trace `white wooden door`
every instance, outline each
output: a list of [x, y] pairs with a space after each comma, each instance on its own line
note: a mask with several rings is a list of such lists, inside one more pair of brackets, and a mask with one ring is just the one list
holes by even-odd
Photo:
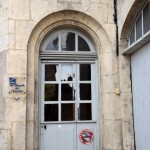
[[41, 63], [41, 68], [40, 103], [40, 135], [41, 133], [40, 140], [40, 150], [61, 150], [59, 149], [66, 150], [96, 150], [98, 146], [98, 119], [97, 112], [98, 108], [97, 101], [97, 95], [96, 72], [96, 66], [95, 61], [89, 62], [90, 61], [84, 62], [80, 61], [58, 62], [53, 62], [45, 61]]
[[146, 44], [148, 45], [143, 46], [140, 50], [134, 53], [131, 57], [132, 78], [133, 100], [134, 120], [135, 132], [135, 136], [136, 150], [150, 150], [150, 44]]

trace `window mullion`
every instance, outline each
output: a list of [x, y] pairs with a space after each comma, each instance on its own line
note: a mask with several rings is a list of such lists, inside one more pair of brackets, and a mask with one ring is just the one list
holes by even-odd
[[58, 36], [59, 40], [59, 53], [61, 50], [61, 32], [59, 32], [59, 38]]
[[42, 117], [42, 122], [45, 122], [44, 118], [45, 112], [44, 114], [45, 110], [44, 111], [45, 103], [44, 105], [45, 98], [44, 100], [45, 96], [45, 89], [44, 91], [45, 85], [45, 81], [44, 83], [45, 79], [45, 64], [42, 64], [42, 68], [41, 81], [41, 87], [42, 89], [41, 96], [42, 110], [41, 109], [42, 115], [41, 113]]
[[136, 25], [137, 20], [136, 19], [134, 26], [133, 30], [134, 28], [134, 42], [132, 42], [133, 44], [136, 40], [136, 34], [137, 28], [136, 30], [137, 26], [137, 23]]
[[78, 49], [78, 36], [79, 35], [75, 34], [75, 50], [77, 53]]
[[142, 37], [144, 35], [144, 31], [143, 20], [143, 10], [142, 10], [141, 14], [142, 20], [141, 18], [142, 22]]
[[59, 100], [58, 98], [59, 106], [59, 111], [58, 114], [59, 112], [59, 116], [58, 120], [61, 121], [61, 64], [59, 64], [59, 76], [58, 74], [59, 78]]
[[76, 61], [76, 92], [77, 90], [76, 95], [77, 99], [76, 97], [76, 102], [77, 110], [76, 108], [77, 114], [76, 118], [78, 122], [79, 120], [79, 112], [78, 112], [80, 108], [79, 107], [79, 65]]

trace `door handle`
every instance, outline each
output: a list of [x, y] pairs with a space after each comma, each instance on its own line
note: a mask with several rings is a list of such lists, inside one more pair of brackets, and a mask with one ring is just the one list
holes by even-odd
[[44, 127], [45, 131], [47, 127], [46, 126], [45, 124]]

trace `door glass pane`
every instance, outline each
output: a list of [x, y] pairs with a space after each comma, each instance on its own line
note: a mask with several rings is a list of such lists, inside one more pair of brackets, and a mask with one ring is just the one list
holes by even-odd
[[58, 39], [58, 33], [54, 33], [48, 36], [44, 39], [44, 42], [42, 42], [41, 49], [42, 50], [58, 50], [58, 45], [59, 41], [58, 43], [59, 39], [58, 41], [59, 37]]
[[49, 41], [46, 47], [46, 50], [58, 50], [58, 35], [54, 35], [49, 37]]
[[91, 84], [89, 83], [80, 83], [80, 100], [91, 100]]
[[45, 84], [45, 88], [44, 97], [45, 101], [58, 101], [58, 84]]
[[90, 51], [89, 45], [88, 44], [82, 37], [78, 36], [78, 51]]
[[61, 84], [61, 99], [62, 101], [75, 100], [75, 89], [74, 84], [70, 83], [66, 84]]
[[57, 81], [58, 79], [58, 65], [54, 64], [50, 64], [52, 65], [45, 65], [45, 81]]
[[44, 107], [44, 121], [58, 121], [58, 113], [59, 115], [58, 110], [58, 104], [45, 104]]
[[61, 121], [74, 121], [75, 119], [75, 104], [73, 103], [69, 104], [61, 104]]
[[73, 65], [71, 64], [61, 64], [61, 81], [73, 81], [73, 76], [74, 78], [75, 74], [73, 71]]
[[142, 35], [142, 17], [141, 13], [138, 19], [137, 18], [136, 27], [136, 40], [138, 40]]
[[70, 32], [64, 32], [62, 33], [61, 34], [61, 50], [64, 51], [75, 51], [75, 34]]
[[143, 22], [144, 34], [150, 30], [150, 10], [149, 3], [148, 3], [143, 10]]
[[80, 106], [79, 119], [80, 120], [92, 120], [92, 114], [91, 103], [81, 103]]
[[91, 80], [91, 65], [89, 64], [80, 64], [80, 81], [86, 81], [84, 80], [88, 81]]

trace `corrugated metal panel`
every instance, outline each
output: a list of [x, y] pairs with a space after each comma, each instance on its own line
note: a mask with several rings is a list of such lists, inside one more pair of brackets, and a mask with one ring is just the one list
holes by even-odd
[[134, 117], [135, 131], [135, 135], [136, 149], [139, 150], [150, 150], [150, 106], [150, 43], [144, 46], [138, 51], [131, 56], [132, 77], [133, 97], [133, 101]]

